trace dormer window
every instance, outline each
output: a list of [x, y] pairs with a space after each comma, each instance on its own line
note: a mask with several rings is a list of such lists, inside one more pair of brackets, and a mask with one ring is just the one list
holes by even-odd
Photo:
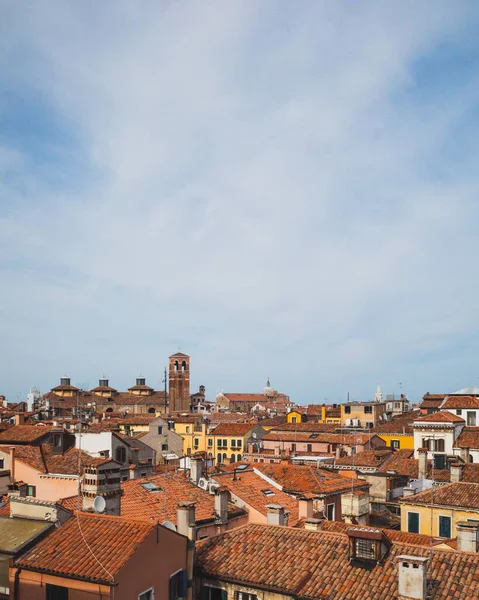
[[355, 557], [370, 560], [375, 560], [375, 555], [374, 551], [375, 549], [375, 540], [357, 539], [355, 541]]
[[349, 539], [349, 557], [350, 561], [364, 561], [368, 563], [372, 561], [379, 563], [384, 559], [391, 546], [391, 542], [385, 533], [379, 530], [370, 529], [351, 528], [346, 531]]

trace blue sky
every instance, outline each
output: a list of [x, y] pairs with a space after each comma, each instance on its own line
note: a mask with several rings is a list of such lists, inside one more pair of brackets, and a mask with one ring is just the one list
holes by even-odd
[[117, 389], [126, 389], [140, 372], [157, 388], [168, 356], [179, 348], [192, 356], [192, 387], [205, 383], [210, 399], [219, 391], [260, 391], [268, 375], [273, 385], [300, 403], [371, 397], [379, 382], [384, 392], [407, 391], [414, 400], [427, 391], [446, 392], [479, 383], [478, 251], [478, 191], [479, 9], [476, 2], [292, 2], [247, 0], [199, 2], [51, 2], [47, 4], [2, 2], [0, 77], [0, 389], [13, 402], [35, 384], [45, 393], [66, 373], [76, 385], [93, 387], [104, 372]]

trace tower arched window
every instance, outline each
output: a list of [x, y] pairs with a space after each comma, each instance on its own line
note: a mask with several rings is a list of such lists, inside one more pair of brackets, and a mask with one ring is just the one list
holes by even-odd
[[154, 407], [151, 407], [148, 409], [148, 413], [152, 414], [156, 413], [156, 409]]
[[185, 360], [183, 360], [182, 363], [182, 370], [185, 371], [187, 370], [187, 365]]
[[179, 370], [179, 363], [177, 359], [174, 363], [174, 370], [177, 371]]

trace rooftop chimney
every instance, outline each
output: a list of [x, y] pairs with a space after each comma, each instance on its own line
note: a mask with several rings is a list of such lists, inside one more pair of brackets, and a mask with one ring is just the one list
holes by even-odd
[[15, 448], [16, 447], [12, 446], [9, 448], [10, 452], [10, 481], [11, 483], [15, 483]]
[[466, 465], [467, 464], [470, 462], [470, 451], [469, 447], [462, 447], [460, 450], [460, 456]]
[[191, 540], [194, 540], [196, 531], [195, 508], [196, 502], [183, 501], [178, 503], [177, 512], [177, 532], [187, 537]]
[[287, 525], [287, 518], [285, 513], [285, 509], [283, 506], [275, 504], [270, 504], [266, 506], [267, 510], [267, 525], [278, 525], [283, 526]]
[[25, 417], [24, 413], [18, 413], [16, 414], [15, 415], [15, 425], [23, 425], [25, 422]]
[[462, 480], [462, 476], [463, 466], [462, 462], [456, 460], [450, 464], [450, 481], [451, 483], [455, 482], [459, 482]]
[[228, 506], [229, 494], [227, 490], [219, 488], [215, 493], [214, 503], [217, 519], [223, 523], [227, 522], [228, 518]]
[[398, 595], [417, 600], [425, 600], [427, 596], [427, 566], [428, 558], [406, 555], [398, 556]]
[[416, 494], [416, 490], [412, 487], [407, 486], [403, 488], [403, 496], [406, 497], [411, 496]]
[[467, 521], [461, 521], [456, 524], [457, 532], [457, 549], [461, 551], [474, 552], [478, 552], [479, 548], [479, 523]]
[[428, 450], [425, 448], [419, 448], [418, 451], [418, 478], [421, 479], [425, 479], [427, 474], [427, 456]]
[[306, 530], [313, 531], [320, 531], [321, 529], [322, 522], [320, 519], [312, 518], [307, 518], [305, 521], [304, 527]]
[[190, 480], [196, 485], [198, 485], [200, 479], [203, 475], [204, 463], [203, 459], [195, 457], [190, 457]]
[[304, 497], [299, 499], [298, 504], [299, 513], [299, 517], [309, 519], [313, 517], [313, 499]]

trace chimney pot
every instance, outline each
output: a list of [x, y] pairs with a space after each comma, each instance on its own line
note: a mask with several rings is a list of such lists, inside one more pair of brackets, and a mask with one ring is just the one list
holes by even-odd
[[427, 458], [428, 450], [425, 448], [421, 448], [419, 449], [418, 450], [418, 478], [421, 479], [425, 479], [427, 474]]
[[397, 556], [398, 564], [398, 592], [399, 596], [417, 600], [425, 600], [427, 592], [427, 568], [428, 558], [405, 555]]
[[299, 517], [308, 519], [313, 517], [313, 498], [300, 498], [298, 502]]
[[204, 467], [204, 462], [202, 458], [196, 457], [190, 457], [190, 480], [196, 485], [198, 485], [200, 479], [203, 475]]
[[275, 504], [270, 504], [266, 506], [267, 510], [267, 525], [278, 525], [283, 526], [287, 525], [287, 516], [285, 513], [285, 509], [283, 506]]
[[178, 503], [177, 512], [177, 532], [193, 540], [195, 539], [195, 531], [196, 525], [195, 510], [196, 502], [183, 501]]
[[215, 512], [219, 520], [223, 523], [227, 522], [228, 518], [228, 506], [229, 494], [227, 490], [220, 488], [216, 490], [214, 502], [215, 504]]
[[320, 531], [321, 529], [322, 521], [319, 519], [313, 518], [309, 518], [305, 520], [304, 528], [307, 530], [312, 531]]
[[478, 552], [479, 548], [479, 523], [475, 523], [466, 521], [456, 523], [457, 533], [457, 547], [459, 551]]

